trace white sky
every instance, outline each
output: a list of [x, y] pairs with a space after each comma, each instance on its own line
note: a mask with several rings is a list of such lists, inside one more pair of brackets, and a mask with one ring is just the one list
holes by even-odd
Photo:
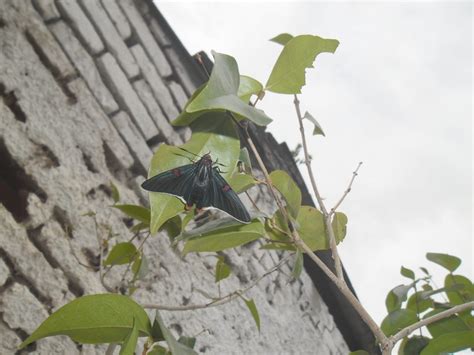
[[[340, 46], [334, 55], [322, 54], [317, 58], [314, 70], [308, 70], [301, 100], [303, 113], [306, 109], [316, 117], [326, 133], [326, 138], [319, 136], [309, 138], [313, 164], [322, 194], [330, 206], [341, 196], [359, 160], [364, 162], [352, 191], [340, 209], [349, 216], [348, 234], [340, 249], [342, 259], [361, 301], [379, 323], [386, 314], [384, 297], [391, 288], [406, 281], [398, 274], [401, 265], [414, 269], [424, 265], [437, 275], [442, 275], [441, 268], [425, 260], [425, 252], [443, 252], [462, 257], [463, 263], [458, 271], [473, 278], [472, 209], [472, 4], [468, 2], [427, 3], [283, 2], [276, 3], [262, 2], [159, 2], [158, 6], [191, 54], [204, 50], [209, 54], [211, 49], [234, 56], [239, 64], [241, 74], [249, 75], [265, 83], [282, 47], [267, 40], [280, 33], [311, 34], [340, 40]], [[259, 107], [275, 120], [268, 128], [280, 142], [286, 141], [292, 149], [301, 140], [291, 96], [268, 93]]]

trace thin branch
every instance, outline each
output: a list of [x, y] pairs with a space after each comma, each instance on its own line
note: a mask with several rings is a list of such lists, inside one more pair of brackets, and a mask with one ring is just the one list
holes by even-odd
[[331, 208], [330, 215], [334, 214], [336, 210], [342, 203], [351, 190], [353, 182], [358, 174], [358, 171], [362, 164], [360, 161], [357, 167], [354, 172], [353, 171], [352, 177], [347, 188], [344, 192], [344, 193], [338, 202]]
[[307, 168], [313, 190], [316, 197], [318, 203], [323, 214], [327, 233], [329, 238], [329, 242], [332, 253], [332, 256], [334, 260], [335, 268], [337, 277], [343, 282], [345, 282], [344, 280], [340, 258], [337, 250], [337, 246], [333, 228], [331, 224], [331, 215], [332, 214], [328, 213], [318, 189], [316, 183], [314, 175], [311, 166], [311, 159], [310, 159], [307, 145], [301, 112], [298, 98], [296, 94], [294, 96], [294, 103], [299, 123], [300, 131], [302, 139], [302, 142], [305, 159], [305, 164]]
[[473, 301], [459, 305], [422, 320], [407, 327], [397, 333], [389, 339], [392, 347], [397, 342], [410, 334], [417, 329], [423, 327], [450, 316], [470, 309], [474, 309], [474, 301]]
[[191, 310], [202, 309], [219, 306], [227, 303], [244, 294], [259, 283], [263, 279], [275, 271], [281, 268], [284, 264], [288, 262], [293, 254], [293, 253], [284, 258], [277, 264], [273, 267], [265, 272], [246, 287], [242, 289], [234, 291], [222, 297], [214, 299], [213, 301], [207, 303], [182, 306], [171, 306], [156, 304], [142, 304], [143, 308], [154, 309], [172, 311], [186, 311]]

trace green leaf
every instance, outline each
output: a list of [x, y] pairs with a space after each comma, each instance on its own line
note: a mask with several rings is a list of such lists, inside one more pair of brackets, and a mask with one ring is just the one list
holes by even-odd
[[290, 244], [278, 243], [268, 243], [259, 248], [265, 250], [283, 250], [294, 251], [298, 250], [294, 246]]
[[[468, 326], [465, 323], [462, 319], [455, 315], [454, 315], [447, 318], [445, 318], [430, 324], [427, 326], [428, 330], [433, 338], [436, 338], [444, 334], [455, 332], [459, 332], [469, 330]], [[423, 316], [423, 319], [426, 319], [439, 313], [445, 310], [441, 309], [437, 309], [430, 312]]]
[[427, 259], [445, 268], [451, 272], [453, 272], [458, 268], [461, 263], [461, 259], [457, 257], [451, 255], [438, 253], [427, 253], [426, 256]]
[[265, 230], [268, 236], [271, 240], [287, 242], [291, 242], [291, 238], [289, 237], [290, 233], [288, 227], [285, 223], [284, 218], [280, 210], [277, 210], [271, 218], [267, 218], [265, 222]]
[[124, 243], [119, 243], [114, 246], [108, 255], [106, 259], [103, 264], [106, 265], [120, 265], [127, 264], [133, 261], [137, 255], [137, 250], [133, 243], [127, 242], [122, 242]]
[[196, 338], [194, 337], [180, 336], [178, 340], [178, 342], [192, 349], [194, 348], [196, 342]]
[[387, 310], [389, 313], [394, 311], [400, 308], [402, 303], [407, 300], [407, 294], [410, 289], [414, 286], [414, 283], [413, 283], [409, 285], [399, 285], [392, 289], [388, 294], [386, 298], [386, 306]]
[[206, 110], [227, 110], [239, 115], [244, 116], [258, 125], [264, 126], [269, 124], [272, 120], [262, 111], [250, 106], [239, 98], [238, 92], [240, 81], [240, 77], [237, 64], [234, 58], [228, 55], [213, 52], [215, 63], [209, 81], [203, 89], [186, 108], [186, 112], [191, 113]]
[[398, 354], [401, 355], [419, 355], [422, 349], [429, 343], [430, 339], [426, 337], [415, 335], [410, 338], [405, 338], [403, 342], [401, 343]]
[[336, 243], [337, 244], [338, 244], [343, 241], [346, 235], [348, 218], [347, 217], [344, 213], [340, 212], [336, 212], [333, 217], [332, 223], [332, 227], [334, 232]]
[[145, 354], [150, 355], [172, 355], [168, 350], [168, 349], [158, 344], [154, 344], [152, 348]]
[[114, 185], [112, 181], [110, 181], [110, 186], [112, 193], [112, 198], [114, 201], [114, 203], [117, 203], [120, 199], [120, 194], [118, 189], [115, 184]]
[[291, 94], [297, 94], [301, 92], [301, 87], [305, 85], [305, 69], [311, 67], [317, 55], [324, 52], [334, 53], [339, 43], [337, 40], [329, 39], [324, 39], [318, 36], [306, 35], [301, 35], [293, 38], [286, 43], [272, 70], [265, 89], [276, 93]]
[[456, 305], [462, 304], [467, 302], [474, 301], [474, 287], [472, 282], [467, 278], [461, 275], [456, 275], [448, 274], [445, 278], [445, 282], [446, 294], [451, 304]]
[[120, 205], [114, 205], [111, 207], [117, 208], [130, 217], [144, 223], [150, 223], [150, 211], [149, 209], [142, 206], [136, 205], [127, 204], [124, 204]]
[[132, 233], [136, 233], [149, 228], [149, 224], [148, 223], [140, 222], [130, 228], [130, 230]]
[[248, 224], [235, 226], [234, 226], [217, 230], [189, 240], [186, 243], [183, 250], [183, 254], [186, 254], [190, 252], [213, 252], [235, 247], [242, 245], [255, 240], [259, 238], [263, 235], [264, 231], [263, 225], [260, 221], [256, 220]]
[[252, 172], [252, 166], [250, 158], [249, 153], [246, 147], [245, 147], [240, 150], [239, 158], [238, 161], [244, 164], [244, 169], [242, 170], [248, 174], [251, 174]]
[[406, 308], [414, 311], [418, 313], [421, 313], [434, 306], [433, 304], [433, 300], [430, 298], [422, 298], [422, 291], [418, 291], [410, 296], [407, 303]]
[[163, 230], [167, 232], [168, 236], [172, 239], [179, 235], [181, 233], [182, 229], [182, 221], [180, 216], [176, 216], [166, 221], [160, 229], [161, 232]]
[[142, 307], [126, 296], [115, 294], [99, 294], [80, 297], [60, 308], [46, 319], [20, 346], [20, 349], [35, 341], [42, 338], [55, 335], [67, 335], [74, 341], [85, 344], [112, 343], [122, 342], [132, 330], [134, 318], [141, 337], [142, 335], [150, 335], [151, 327], [147, 314]]
[[397, 309], [386, 316], [382, 322], [381, 327], [382, 331], [384, 332], [387, 337], [393, 335], [402, 329], [418, 321], [417, 315], [414, 311], [406, 309]]
[[312, 122], [314, 126], [313, 135], [320, 135], [325, 136], [325, 134], [320, 125], [314, 117], [307, 111], [306, 111], [303, 117], [303, 118], [307, 119], [311, 122]]
[[298, 214], [297, 221], [297, 229], [300, 236], [312, 251], [328, 249], [329, 245], [326, 235], [323, 215], [315, 208], [311, 206], [301, 206]]
[[254, 301], [253, 299], [248, 300], [243, 297], [242, 297], [253, 318], [256, 324], [258, 330], [260, 333], [260, 319], [259, 314]]
[[255, 79], [248, 76], [241, 75], [240, 78], [240, 83], [238, 89], [237, 95], [243, 102], [247, 103], [249, 102], [252, 95], [257, 95], [263, 90], [263, 86], [260, 82]]
[[269, 40], [271, 41], [280, 44], [284, 46], [289, 41], [294, 37], [290, 34], [286, 33], [282, 33], [278, 35]]
[[401, 270], [400, 271], [401, 275], [410, 279], [415, 280], [415, 276], [414, 272], [410, 269], [406, 268], [403, 266], [401, 266]]
[[[181, 147], [198, 155], [204, 155], [210, 151], [214, 159], [218, 159], [219, 162], [229, 167], [235, 167], [239, 155], [240, 147], [240, 142], [232, 120], [227, 117], [219, 117], [220, 113], [213, 112], [204, 114], [190, 126], [193, 132], [191, 139]], [[166, 221], [184, 211], [184, 204], [179, 198], [167, 194], [151, 192], [150, 195], [151, 217], [151, 233], [156, 233]], [[176, 167], [192, 163], [183, 154], [183, 152], [177, 148], [165, 144], [161, 144], [153, 156], [149, 173], [149, 177], [154, 176], [161, 172], [169, 170]], [[230, 176], [233, 171], [229, 171], [224, 177]]]
[[430, 275], [429, 271], [425, 268], [424, 267], [420, 267], [420, 270], [428, 276], [430, 276]]
[[158, 324], [172, 354], [175, 355], [197, 355], [197, 353], [189, 347], [183, 344], [178, 342], [172, 334], [166, 327], [158, 311], [156, 313], [155, 319]]
[[135, 259], [132, 265], [132, 271], [134, 275], [134, 278], [139, 279], [143, 279], [147, 274], [149, 270], [147, 261], [145, 255], [141, 254], [140, 256]]
[[292, 271], [292, 276], [296, 279], [298, 279], [300, 277], [303, 267], [303, 255], [301, 251], [299, 249], [296, 254], [295, 264], [294, 265]]
[[206, 85], [207, 84], [203, 84], [197, 89], [194, 92], [185, 105], [184, 109], [183, 110], [179, 115], [178, 117], [174, 119], [171, 123], [174, 126], [187, 126], [189, 125], [195, 120], [207, 111], [203, 110], [203, 111], [192, 112], [188, 112], [187, 109], [193, 100], [202, 92]]
[[138, 328], [137, 323], [134, 318], [133, 321], [133, 327], [121, 346], [120, 355], [134, 355], [138, 340], [139, 331]]
[[228, 181], [229, 184], [234, 191], [238, 194], [247, 190], [252, 187], [258, 183], [251, 175], [236, 173], [232, 175], [232, 176]]
[[287, 204], [288, 209], [291, 215], [295, 218], [298, 216], [299, 209], [301, 205], [301, 192], [298, 186], [293, 180], [285, 171], [280, 170], [276, 170], [270, 173], [270, 177], [273, 184], [277, 189], [283, 196]]
[[421, 355], [427, 355], [447, 353], [451, 353], [470, 348], [474, 347], [474, 331], [464, 331], [462, 332], [450, 333], [442, 335], [436, 338], [431, 340], [421, 353]]
[[215, 273], [215, 281], [216, 283], [230, 276], [231, 270], [230, 266], [229, 265], [225, 263], [225, 260], [223, 256], [219, 256], [216, 264]]

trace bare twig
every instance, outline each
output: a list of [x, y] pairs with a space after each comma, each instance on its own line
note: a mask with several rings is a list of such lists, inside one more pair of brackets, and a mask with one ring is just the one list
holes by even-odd
[[234, 291], [222, 297], [214, 299], [210, 302], [202, 304], [198, 304], [182, 306], [171, 306], [156, 304], [142, 304], [143, 308], [154, 309], [172, 311], [186, 311], [190, 310], [203, 309], [213, 307], [225, 304], [244, 294], [259, 283], [263, 279], [275, 271], [281, 268], [284, 264], [288, 262], [293, 254], [294, 253], [290, 253], [287, 257], [283, 258], [280, 262], [257, 278], [246, 287], [242, 289]]
[[357, 167], [354, 172], [353, 171], [352, 177], [347, 188], [344, 192], [344, 193], [337, 203], [332, 207], [330, 212], [329, 213], [330, 215], [334, 214], [337, 209], [342, 203], [351, 190], [353, 182], [358, 174], [358, 171], [362, 164], [360, 161]]
[[340, 258], [337, 250], [337, 246], [333, 228], [331, 224], [331, 214], [327, 210], [325, 206], [322, 198], [317, 187], [314, 175], [311, 166], [311, 161], [308, 150], [305, 134], [303, 123], [303, 117], [301, 113], [299, 102], [297, 95], [294, 95], [294, 103], [299, 123], [300, 131], [302, 139], [302, 142], [305, 159], [305, 164], [307, 168], [313, 190], [322, 213], [324, 218], [327, 233], [329, 238], [329, 242], [332, 254], [334, 261], [336, 273], [337, 277], [343, 282], [345, 282], [344, 280]]

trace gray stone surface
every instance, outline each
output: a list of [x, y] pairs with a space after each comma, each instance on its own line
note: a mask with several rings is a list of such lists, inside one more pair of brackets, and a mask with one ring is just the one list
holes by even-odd
[[180, 84], [172, 80], [168, 82], [168, 86], [178, 106], [181, 111], [185, 108], [184, 107], [188, 100], [188, 97]]
[[140, 131], [143, 136], [147, 140], [157, 135], [158, 131], [147, 111], [134, 89], [112, 55], [109, 52], [97, 59], [98, 66], [107, 84], [116, 97], [122, 108], [126, 109], [135, 122]]
[[107, 114], [118, 111], [119, 107], [108, 89], [103, 82], [93, 59], [84, 48], [69, 26], [67, 26], [63, 21], [59, 21], [48, 26], [52, 33], [53, 33], [72, 62], [86, 82], [89, 88], [101, 105]]
[[150, 115], [153, 119], [159, 130], [160, 141], [165, 141], [169, 144], [176, 145], [181, 145], [183, 141], [176, 131], [175, 132], [165, 116], [164, 116], [163, 112], [156, 101], [151, 89], [147, 83], [143, 79], [137, 81], [133, 83], [133, 85], [140, 98], [146, 107]]
[[[104, 285], [99, 278], [99, 246], [110, 233], [109, 248], [131, 237], [123, 214], [113, 208], [109, 185], [111, 180], [120, 191], [121, 203], [147, 203], [148, 195], [140, 187], [153, 155], [137, 125], [144, 111], [154, 128], [153, 138], [160, 131], [165, 141], [177, 144], [176, 135], [166, 133], [162, 111], [165, 104], [174, 105], [172, 96], [155, 67], [150, 61], [147, 41], [159, 48], [154, 39], [142, 34], [135, 52], [145, 58], [168, 93], [156, 96], [160, 91], [144, 78], [131, 84], [111, 54], [98, 70], [90, 54], [101, 52], [100, 43], [90, 38], [100, 38], [84, 12], [69, 14], [77, 4], [73, 1], [56, 1], [64, 18], [46, 25], [29, 1], [1, 0], [0, 10], [6, 23], [0, 30], [0, 159], [6, 159], [18, 177], [14, 182], [16, 191], [24, 201], [24, 218], [18, 221], [0, 202], [0, 354], [15, 353], [21, 337], [29, 334], [52, 312], [79, 295], [117, 290], [127, 266], [117, 267], [107, 274]], [[325, 305], [305, 272], [299, 281], [288, 280], [290, 266], [284, 266], [280, 272], [269, 275], [246, 295], [255, 300], [261, 316], [262, 330], [259, 334], [245, 305], [239, 300], [217, 307], [188, 312], [162, 312], [162, 316], [175, 334], [195, 335], [206, 329], [197, 338], [196, 350], [209, 354], [307, 354], [347, 354], [348, 350]], [[148, 239], [144, 246], [150, 272], [138, 284], [139, 288], [133, 297], [139, 302], [178, 305], [209, 302], [199, 289], [216, 296], [219, 292], [214, 282], [215, 253], [190, 254], [183, 258], [171, 247], [167, 234], [161, 233]], [[222, 282], [221, 294], [243, 288], [280, 260], [281, 253], [262, 251], [256, 243], [225, 252], [233, 271], [232, 276]], [[60, 71], [61, 82], [53, 74], [54, 66], [45, 66], [23, 33], [30, 25], [36, 29], [38, 38], [46, 38], [49, 43], [39, 49], [46, 50], [57, 39], [79, 77], [64, 66]], [[104, 354], [106, 346], [84, 345], [81, 352], [67, 337], [50, 337], [37, 342], [34, 354]], [[126, 19], [135, 18], [134, 32], [147, 22], [129, 0], [114, 2], [132, 9]], [[261, 193], [263, 189], [255, 188], [249, 192], [263, 210], [269, 210], [270, 197]], [[103, 81], [112, 88], [105, 104], [94, 85]], [[184, 84], [185, 68], [176, 57], [172, 63], [179, 76], [180, 84]], [[179, 105], [185, 100], [177, 86], [171, 84], [171, 91]], [[134, 109], [125, 95], [141, 105], [141, 109]], [[190, 80], [184, 87], [188, 93], [195, 89]], [[89, 211], [95, 212], [96, 225], [92, 217], [83, 215]], [[118, 102], [122, 111], [117, 111], [110, 102]], [[68, 92], [77, 99], [69, 101]], [[242, 196], [244, 203], [251, 205], [246, 197]], [[189, 135], [189, 129], [179, 133]]]
[[169, 47], [164, 49], [167, 57], [169, 61], [173, 63], [173, 67], [174, 71], [178, 77], [182, 84], [185, 90], [189, 96], [193, 93], [196, 88], [191, 79], [184, 64], [182, 62], [180, 57], [173, 47]]
[[6, 264], [5, 263], [1, 258], [0, 260], [0, 287], [1, 287], [5, 284], [7, 280], [10, 275], [10, 272]]
[[141, 45], [138, 44], [130, 48], [143, 73], [147, 73], [144, 76], [146, 81], [150, 86], [154, 94], [156, 99], [159, 103], [168, 119], [171, 120], [177, 117], [179, 113], [173, 102], [173, 99], [170, 92], [148, 57]]
[[88, 50], [91, 54], [96, 54], [102, 52], [104, 49], [104, 45], [98, 34], [95, 30], [94, 27], [89, 19], [76, 1], [66, 0], [57, 0], [56, 3], [60, 11], [62, 16], [66, 18], [86, 46]]
[[106, 47], [109, 52], [114, 55], [120, 65], [128, 78], [136, 77], [139, 73], [139, 69], [131, 53], [104, 9], [98, 1], [80, 0], [81, 3], [88, 16], [93, 22], [101, 37], [104, 41]]
[[132, 0], [121, 0], [119, 3], [124, 12], [127, 16], [139, 42], [143, 46], [153, 62], [156, 68], [162, 77], [167, 77], [172, 75], [173, 71], [163, 52], [156, 42], [147, 25]]
[[132, 31], [129, 23], [127, 18], [120, 8], [115, 0], [102, 0], [102, 4], [109, 16], [111, 21], [112, 21], [123, 39], [126, 40], [131, 37]]
[[111, 118], [112, 122], [116, 128], [120, 133], [122, 137], [127, 144], [133, 154], [141, 165], [142, 171], [147, 171], [152, 157], [152, 153], [149, 147], [147, 146], [140, 133], [126, 112], [121, 111], [115, 115]]
[[59, 12], [55, 5], [54, 0], [33, 0], [33, 4], [45, 21], [50, 21], [59, 18], [60, 16]]

